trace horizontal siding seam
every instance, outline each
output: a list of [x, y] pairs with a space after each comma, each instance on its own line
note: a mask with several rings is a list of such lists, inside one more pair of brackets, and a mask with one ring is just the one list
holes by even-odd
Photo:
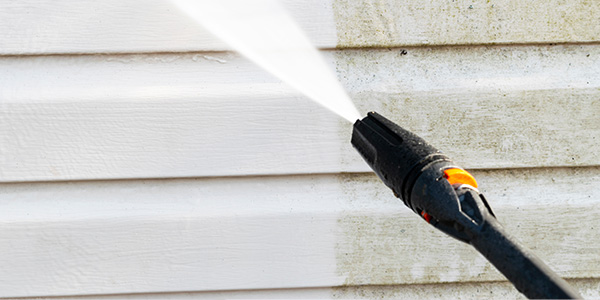
[[[404, 50], [430, 48], [435, 49], [485, 48], [506, 47], [511, 47], [518, 48], [522, 47], [549, 46], [589, 46], [600, 45], [600, 41], [573, 41], [571, 42], [538, 42], [516, 43], [483, 43], [463, 44], [459, 43], [455, 44], [398, 44], [375, 46], [353, 47], [348, 46], [326, 47], [322, 47], [318, 48], [319, 51], [326, 52], [361, 50]], [[175, 55], [198, 54], [217, 54], [238, 53], [234, 50], [230, 50], [225, 49], [221, 50], [200, 50], [178, 51], [128, 51], [94, 52], [67, 52], [21, 53], [4, 53], [0, 52], [0, 58], [41, 57], [70, 57], [93, 56], [146, 55]]]

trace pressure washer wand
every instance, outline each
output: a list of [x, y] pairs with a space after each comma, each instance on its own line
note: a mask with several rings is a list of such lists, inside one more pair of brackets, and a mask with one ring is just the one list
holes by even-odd
[[364, 119], [355, 121], [352, 137], [352, 144], [379, 177], [406, 205], [434, 227], [459, 240], [470, 244], [493, 264], [515, 287], [528, 298], [565, 299], [581, 297], [578, 293], [531, 252], [515, 239], [506, 233], [496, 218], [485, 198], [477, 189], [477, 183], [473, 176], [455, 164], [452, 160], [421, 138], [374, 112], [370, 112]]

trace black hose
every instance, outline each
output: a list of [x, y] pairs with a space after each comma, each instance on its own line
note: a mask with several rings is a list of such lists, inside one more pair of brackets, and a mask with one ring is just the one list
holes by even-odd
[[469, 242], [484, 256], [522, 293], [528, 298], [539, 299], [577, 299], [582, 297], [569, 284], [555, 273], [530, 251], [522, 245], [518, 241], [507, 234], [499, 223], [493, 218], [489, 218], [482, 225], [481, 232]]

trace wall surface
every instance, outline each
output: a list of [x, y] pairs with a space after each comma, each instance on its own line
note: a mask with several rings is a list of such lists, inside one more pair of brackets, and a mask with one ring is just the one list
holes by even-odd
[[[76, 299], [375, 298], [395, 299], [438, 298], [523, 298], [477, 251], [436, 231], [408, 209], [375, 177], [349, 143], [352, 125], [314, 103], [234, 52], [163, 0], [93, 1], [0, 0], [0, 254], [0, 298], [72, 297]], [[596, 1], [496, 1], [286, 0], [285, 4], [322, 53], [362, 113], [375, 110], [422, 136], [472, 172], [504, 227], [589, 298], [600, 298], [600, 49], [600, 4]]]

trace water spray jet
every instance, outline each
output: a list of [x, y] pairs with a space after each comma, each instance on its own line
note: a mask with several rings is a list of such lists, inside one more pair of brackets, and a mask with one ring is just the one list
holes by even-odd
[[456, 165], [451, 159], [419, 137], [373, 111], [362, 119], [350, 99], [325, 62], [300, 29], [276, 0], [172, 0], [175, 5], [243, 55], [318, 103], [349, 121], [354, 123], [351, 143], [380, 178], [404, 204], [434, 227], [459, 240], [470, 244], [495, 266], [521, 293], [530, 298], [581, 298], [579, 294], [531, 252], [504, 231], [486, 200], [477, 188], [477, 182], [469, 173]]
[[277, 77], [312, 100], [352, 123], [361, 116], [324, 59], [282, 5], [276, 0], [171, 0], [177, 7], [238, 52]]

